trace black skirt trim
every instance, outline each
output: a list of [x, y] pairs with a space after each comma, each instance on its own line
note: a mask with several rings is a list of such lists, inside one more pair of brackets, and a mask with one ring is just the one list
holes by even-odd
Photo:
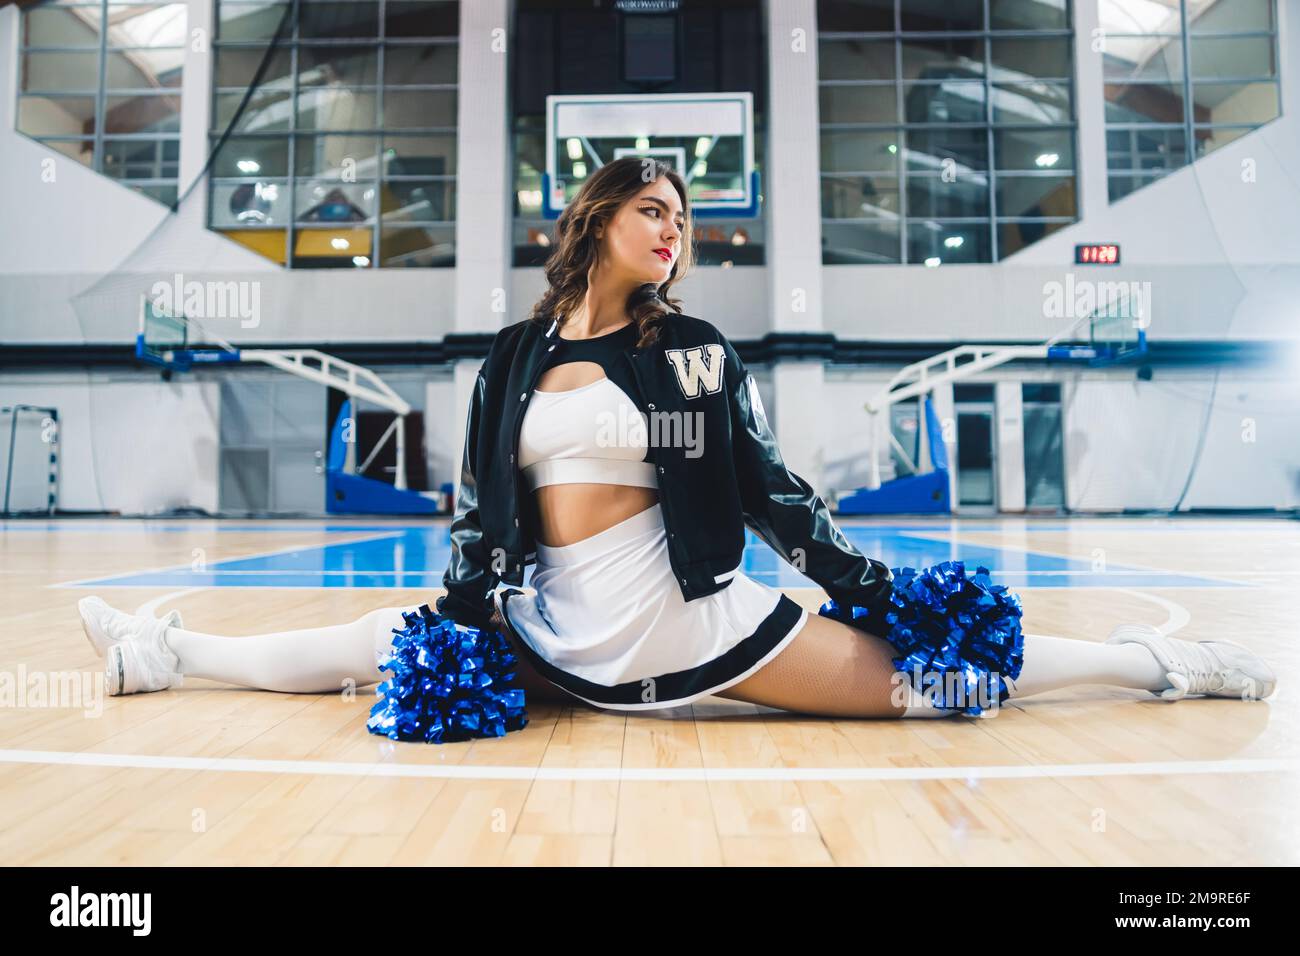
[[786, 639], [803, 614], [803, 608], [782, 592], [776, 606], [753, 633], [720, 656], [693, 668], [611, 686], [593, 683], [556, 667], [537, 653], [510, 623], [504, 606], [512, 594], [525, 593], [516, 589], [498, 591], [502, 614], [511, 633], [533, 667], [549, 681], [574, 695], [597, 705], [643, 709], [670, 706], [721, 689], [741, 675], [745, 675]]

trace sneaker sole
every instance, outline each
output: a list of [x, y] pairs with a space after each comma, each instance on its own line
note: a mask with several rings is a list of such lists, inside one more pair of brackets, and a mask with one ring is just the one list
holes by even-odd
[[105, 687], [109, 696], [124, 696], [125, 670], [121, 644], [114, 644], [109, 647], [105, 657]]

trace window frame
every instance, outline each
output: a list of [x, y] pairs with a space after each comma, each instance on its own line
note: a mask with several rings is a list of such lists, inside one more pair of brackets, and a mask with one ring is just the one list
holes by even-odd
[[[819, 138], [829, 132], [892, 132], [899, 146], [892, 169], [826, 170], [823, 160], [818, 172], [821, 196], [828, 179], [863, 179], [888, 176], [898, 185], [899, 202], [897, 215], [889, 218], [873, 217], [820, 218], [823, 237], [828, 226], [857, 225], [885, 233], [877, 227], [889, 224], [898, 226], [897, 265], [929, 265], [930, 259], [911, 261], [909, 233], [935, 223], [982, 227], [987, 237], [988, 260], [978, 259], [977, 264], [994, 264], [1028, 246], [1020, 246], [1003, 255], [1000, 232], [1010, 224], [1043, 224], [1049, 233], [1080, 219], [1077, 88], [1074, 49], [1075, 30], [1074, 5], [1079, 0], [1068, 0], [1064, 27], [1046, 29], [992, 28], [993, 0], [983, 0], [980, 30], [903, 30], [901, 0], [893, 0], [893, 31], [818, 31], [817, 42], [853, 40], [864, 42], [892, 41], [894, 58], [892, 79], [818, 79], [819, 103], [822, 89], [841, 87], [895, 87], [895, 122], [824, 122], [819, 115]], [[983, 131], [986, 167], [976, 171], [986, 177], [987, 217], [935, 217], [910, 215], [908, 191], [911, 180], [934, 177], [910, 169], [907, 160], [910, 132]], [[960, 40], [975, 41], [982, 49], [982, 73], [977, 81], [983, 91], [983, 116], [979, 122], [909, 122], [906, 110], [906, 96], [910, 89], [941, 86], [945, 81], [909, 80], [904, 71], [904, 47], [921, 40], [938, 42]], [[994, 45], [999, 41], [1064, 39], [1071, 55], [1058, 76], [1027, 77], [1026, 82], [1064, 89], [1068, 96], [1068, 122], [1009, 122], [996, 119], [998, 91], [1025, 85], [1006, 77], [1006, 66], [999, 65], [994, 76]], [[1073, 216], [1004, 216], [998, 206], [1000, 180], [1067, 177], [1074, 178], [1074, 207]], [[1071, 167], [1033, 170], [1001, 168], [996, 141], [999, 133], [1018, 130], [1063, 133], [1068, 139], [1073, 160]]]
[[[451, 246], [451, 262], [429, 268], [451, 268], [455, 265], [456, 207], [459, 162], [456, 117], [461, 95], [459, 79], [460, 33], [419, 37], [386, 34], [390, 7], [415, 6], [422, 0], [363, 0], [375, 7], [377, 23], [375, 35], [348, 37], [300, 36], [301, 18], [297, 13], [309, 0], [213, 0], [215, 30], [209, 95], [212, 112], [207, 138], [212, 152], [229, 129], [229, 139], [285, 143], [287, 161], [283, 175], [208, 176], [206, 227], [218, 232], [263, 232], [283, 234], [285, 241], [283, 268], [312, 268], [295, 264], [299, 236], [306, 232], [340, 230], [370, 232], [370, 250], [367, 265], [352, 265], [356, 269], [400, 268], [384, 265], [384, 243], [395, 233], [422, 231]], [[291, 8], [291, 31], [276, 53], [287, 53], [287, 126], [268, 132], [246, 132], [230, 125], [243, 117], [238, 115], [217, 129], [218, 97], [245, 93], [249, 87], [218, 86], [217, 79], [221, 51], [269, 51], [274, 36], [231, 40], [220, 37], [221, 8], [271, 6]], [[362, 222], [321, 224], [300, 221], [299, 191], [311, 184], [336, 181], [318, 172], [298, 172], [298, 149], [306, 138], [348, 137], [374, 141], [374, 153], [356, 157], [360, 163], [373, 158], [373, 172], [350, 180], [336, 180], [341, 185], [373, 188], [373, 209]], [[316, 88], [300, 86], [302, 49], [325, 50], [332, 47], [373, 52], [373, 63], [367, 66], [368, 82], [346, 86], [347, 90], [375, 96], [373, 125], [344, 129], [300, 125], [304, 92]], [[287, 191], [287, 211], [282, 223], [223, 225], [215, 222], [216, 192], [220, 188], [270, 182]], [[387, 84], [386, 52], [400, 47], [428, 48], [433, 45], [454, 49], [458, 71], [453, 82]], [[451, 173], [385, 173], [385, 139], [403, 139], [421, 136], [447, 137], [451, 144]], [[387, 127], [384, 113], [386, 93], [450, 92], [454, 109], [450, 124], [435, 126]], [[383, 211], [383, 187], [388, 184], [438, 183], [448, 200], [444, 219], [387, 219]], [[458, 0], [441, 0], [444, 7], [455, 8], [457, 23], [461, 14]], [[285, 91], [279, 84], [261, 89]]]
[[[180, 51], [184, 59], [186, 45], [122, 46], [109, 44], [108, 14], [111, 7], [124, 5], [118, 0], [75, 0], [67, 3], [36, 3], [19, 10], [14, 131], [42, 145], [76, 143], [91, 145], [91, 163], [80, 163], [94, 173], [163, 205], [175, 208], [179, 195], [180, 106], [177, 111], [177, 129], [173, 132], [143, 132], [123, 133], [107, 131], [107, 102], [113, 98], [131, 97], [140, 99], [172, 97], [183, 101], [183, 61], [181, 67], [181, 82], [174, 87], [151, 89], [107, 88], [109, 55], [137, 50], [160, 51]], [[96, 89], [90, 90], [52, 89], [28, 90], [26, 74], [29, 54], [92, 53], [96, 56]], [[68, 9], [98, 8], [100, 17], [96, 31], [99, 41], [93, 45], [28, 44], [27, 18], [36, 11]], [[22, 129], [23, 100], [56, 100], [60, 99], [88, 99], [94, 102], [91, 135], [35, 134]], [[177, 176], [124, 177], [105, 170], [105, 141], [155, 143], [160, 150], [163, 143], [177, 142]], [[141, 0], [130, 6], [159, 8], [171, 6], [179, 7], [186, 19], [183, 35], [189, 35], [188, 10], [183, 0]], [[170, 190], [171, 202], [164, 200], [150, 190]]]
[[[1197, 150], [1198, 133], [1225, 130], [1254, 131], [1282, 117], [1284, 112], [1281, 56], [1277, 0], [1264, 0], [1269, 3], [1272, 27], [1268, 32], [1259, 29], [1198, 31], [1188, 24], [1188, 0], [1179, 0], [1179, 33], [1163, 30], [1145, 34], [1129, 33], [1113, 33], [1114, 38], [1166, 37], [1179, 39], [1182, 72], [1181, 83], [1155, 81], [1128, 81], [1122, 85], [1130, 87], [1157, 86], [1181, 86], [1183, 108], [1181, 123], [1104, 122], [1104, 131], [1107, 137], [1113, 132], [1131, 134], [1157, 130], [1161, 131], [1180, 130], [1184, 138], [1182, 162], [1173, 166], [1145, 169], [1131, 164], [1134, 153], [1130, 152], [1130, 166], [1112, 167], [1109, 147], [1106, 154], [1107, 204], [1113, 204], [1208, 155]], [[1276, 89], [1277, 114], [1261, 123], [1197, 123], [1195, 116], [1195, 92], [1197, 88], [1249, 84], [1271, 84]], [[1192, 41], [1224, 39], [1256, 39], [1271, 38], [1272, 76], [1253, 75], [1194, 79], [1195, 66], [1192, 56]], [[1142, 181], [1132, 189], [1115, 196], [1115, 180]], [[1103, 100], [1106, 81], [1103, 70]]]

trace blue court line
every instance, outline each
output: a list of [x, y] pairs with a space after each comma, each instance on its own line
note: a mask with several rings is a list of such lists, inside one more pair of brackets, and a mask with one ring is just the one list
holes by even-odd
[[[179, 588], [202, 587], [311, 588], [439, 588], [451, 553], [448, 527], [431, 526], [403, 529], [385, 526], [370, 529], [386, 534], [365, 540], [299, 548], [212, 563], [198, 570], [189, 565], [74, 582], [62, 586]], [[989, 567], [995, 582], [1013, 588], [1130, 587], [1250, 587], [1240, 582], [1122, 565], [1110, 565], [1104, 572], [1093, 570], [1090, 561], [1017, 549], [937, 540], [894, 528], [841, 527], [858, 550], [891, 566], [921, 568], [947, 560], [963, 560], [970, 574], [979, 566]], [[817, 587], [813, 582], [783, 560], [749, 530], [741, 569], [747, 576], [773, 587]], [[917, 529], [932, 535], [938, 528]]]

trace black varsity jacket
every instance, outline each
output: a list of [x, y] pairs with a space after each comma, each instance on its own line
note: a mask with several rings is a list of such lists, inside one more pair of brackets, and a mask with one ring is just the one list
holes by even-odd
[[[659, 495], [672, 567], [685, 601], [702, 597], [727, 587], [740, 568], [747, 526], [787, 561], [819, 585], [844, 608], [854, 604], [870, 607], [889, 598], [892, 575], [887, 565], [862, 555], [839, 530], [823, 499], [801, 478], [786, 468], [765, 414], [755, 381], [726, 337], [706, 320], [670, 312], [651, 348], [626, 350], [641, 394], [632, 396], [646, 421], [650, 456], [658, 471]], [[492, 594], [500, 582], [522, 586], [525, 567], [535, 562], [535, 502], [516, 465], [522, 421], [536, 385], [554, 351], [558, 324], [525, 320], [499, 330], [479, 371], [469, 406], [459, 486], [451, 529], [451, 557], [443, 579], [448, 593], [436, 601], [437, 611], [464, 625], [487, 628], [494, 606]]]

